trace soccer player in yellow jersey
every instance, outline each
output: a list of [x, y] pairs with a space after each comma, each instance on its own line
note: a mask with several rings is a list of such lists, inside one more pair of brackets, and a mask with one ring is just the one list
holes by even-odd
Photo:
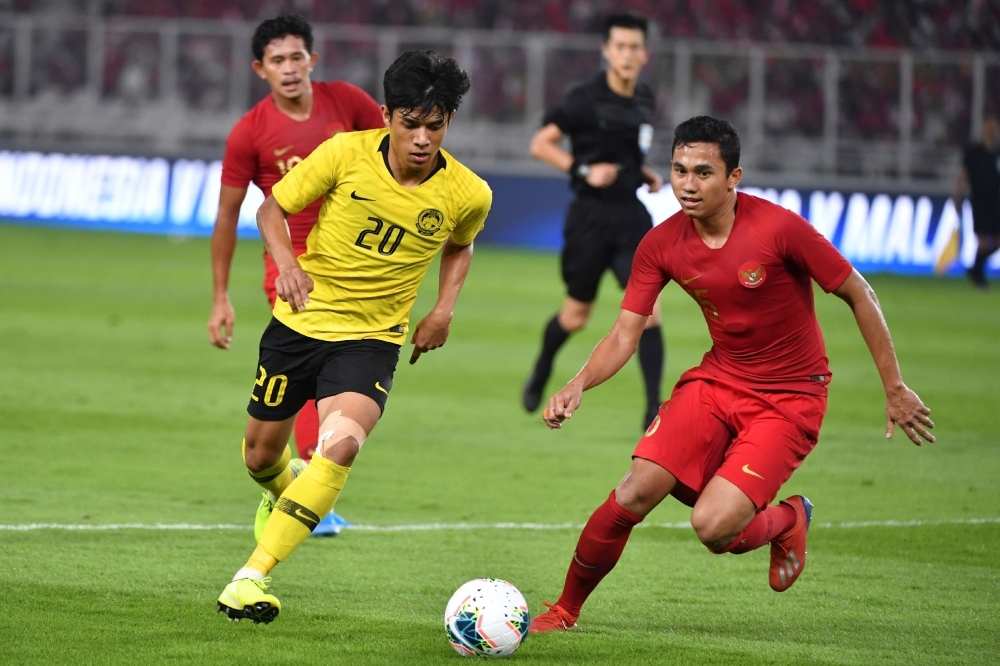
[[[249, 475], [278, 498], [251, 557], [219, 597], [217, 608], [232, 620], [247, 618], [257, 623], [273, 621], [281, 609], [277, 598], [265, 592], [268, 573], [287, 558], [335, 504], [358, 453], [383, 412], [418, 287], [436, 253], [442, 251], [438, 298], [433, 310], [414, 327], [410, 363], [446, 342], [455, 304], [471, 263], [473, 240], [483, 226], [493, 195], [485, 182], [440, 148], [448, 127], [469, 88], [469, 77], [454, 61], [427, 50], [401, 54], [384, 75], [386, 129], [339, 134], [325, 142], [277, 183], [257, 213], [258, 225], [268, 251], [279, 267], [273, 318], [263, 334], [256, 379], [249, 404], [243, 451]], [[321, 423], [316, 454], [298, 475], [289, 467], [290, 451], [287, 445], [297, 411], [309, 398], [316, 398]], [[296, 258], [285, 220], [320, 197], [324, 200], [304, 254]]]

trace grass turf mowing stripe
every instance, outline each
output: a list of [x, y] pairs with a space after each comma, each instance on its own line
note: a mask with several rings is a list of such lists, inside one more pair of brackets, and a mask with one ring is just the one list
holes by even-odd
[[[26, 531], [49, 530], [84, 531], [153, 530], [199, 531], [230, 530], [250, 530], [252, 525], [226, 524], [152, 524], [132, 523], [99, 525], [84, 524], [33, 523], [29, 524], [0, 525], [0, 531]], [[344, 529], [367, 532], [412, 532], [458, 530], [535, 530], [539, 531], [573, 529], [582, 529], [585, 525], [576, 523], [543, 524], [539, 523], [430, 523], [405, 525], [353, 525]], [[919, 527], [945, 525], [965, 525], [1000, 524], [1000, 518], [970, 518], [946, 520], [869, 521], [836, 523], [826, 522], [813, 524], [810, 529], [852, 529], [870, 527]], [[670, 523], [644, 523], [637, 525], [635, 529], [681, 529], [690, 528], [690, 523], [686, 522]]]

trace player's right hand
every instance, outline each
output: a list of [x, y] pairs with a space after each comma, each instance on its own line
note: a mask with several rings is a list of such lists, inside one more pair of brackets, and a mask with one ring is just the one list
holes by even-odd
[[550, 429], [560, 429], [564, 420], [571, 418], [575, 410], [581, 405], [583, 389], [571, 381], [561, 390], [549, 399], [547, 408], [543, 412], [543, 420]]
[[275, 286], [278, 297], [289, 304], [293, 313], [303, 312], [310, 300], [309, 295], [314, 288], [313, 280], [309, 276], [296, 261], [294, 265], [289, 265], [285, 267], [279, 267], [280, 272], [275, 281]]
[[221, 349], [229, 349], [233, 336], [233, 331], [235, 320], [235, 313], [233, 308], [227, 298], [224, 302], [216, 302], [213, 306], [212, 312], [207, 324], [209, 336], [211, 344]]
[[617, 180], [621, 166], [617, 164], [599, 162], [590, 164], [590, 170], [585, 180], [589, 186], [596, 188], [605, 188], [611, 185]]

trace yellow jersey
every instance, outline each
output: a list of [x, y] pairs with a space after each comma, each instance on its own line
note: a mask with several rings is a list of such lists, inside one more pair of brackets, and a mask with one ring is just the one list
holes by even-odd
[[272, 187], [272, 195], [281, 208], [292, 215], [323, 196], [317, 222], [307, 238], [307, 249], [298, 261], [315, 284], [305, 311], [294, 314], [288, 304], [278, 298], [272, 314], [286, 326], [308, 337], [330, 341], [375, 339], [403, 345], [407, 336], [409, 313], [431, 261], [449, 237], [458, 245], [469, 245], [483, 226], [492, 202], [492, 193], [486, 182], [442, 149], [435, 172], [415, 188], [405, 188], [392, 177], [387, 160], [389, 129], [341, 133], [323, 143]]

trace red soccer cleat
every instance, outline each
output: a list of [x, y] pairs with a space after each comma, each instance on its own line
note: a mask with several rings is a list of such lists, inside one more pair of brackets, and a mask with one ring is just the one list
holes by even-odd
[[806, 562], [806, 538], [811, 519], [813, 505], [808, 499], [800, 495], [796, 495], [780, 502], [794, 508], [796, 515], [796, 520], [793, 526], [776, 537], [771, 543], [769, 582], [772, 589], [781, 593], [791, 587], [804, 569]]
[[556, 604], [552, 604], [544, 601], [543, 604], [550, 609], [534, 618], [531, 623], [529, 629], [529, 633], [537, 633], [567, 630], [575, 627], [577, 618]]

